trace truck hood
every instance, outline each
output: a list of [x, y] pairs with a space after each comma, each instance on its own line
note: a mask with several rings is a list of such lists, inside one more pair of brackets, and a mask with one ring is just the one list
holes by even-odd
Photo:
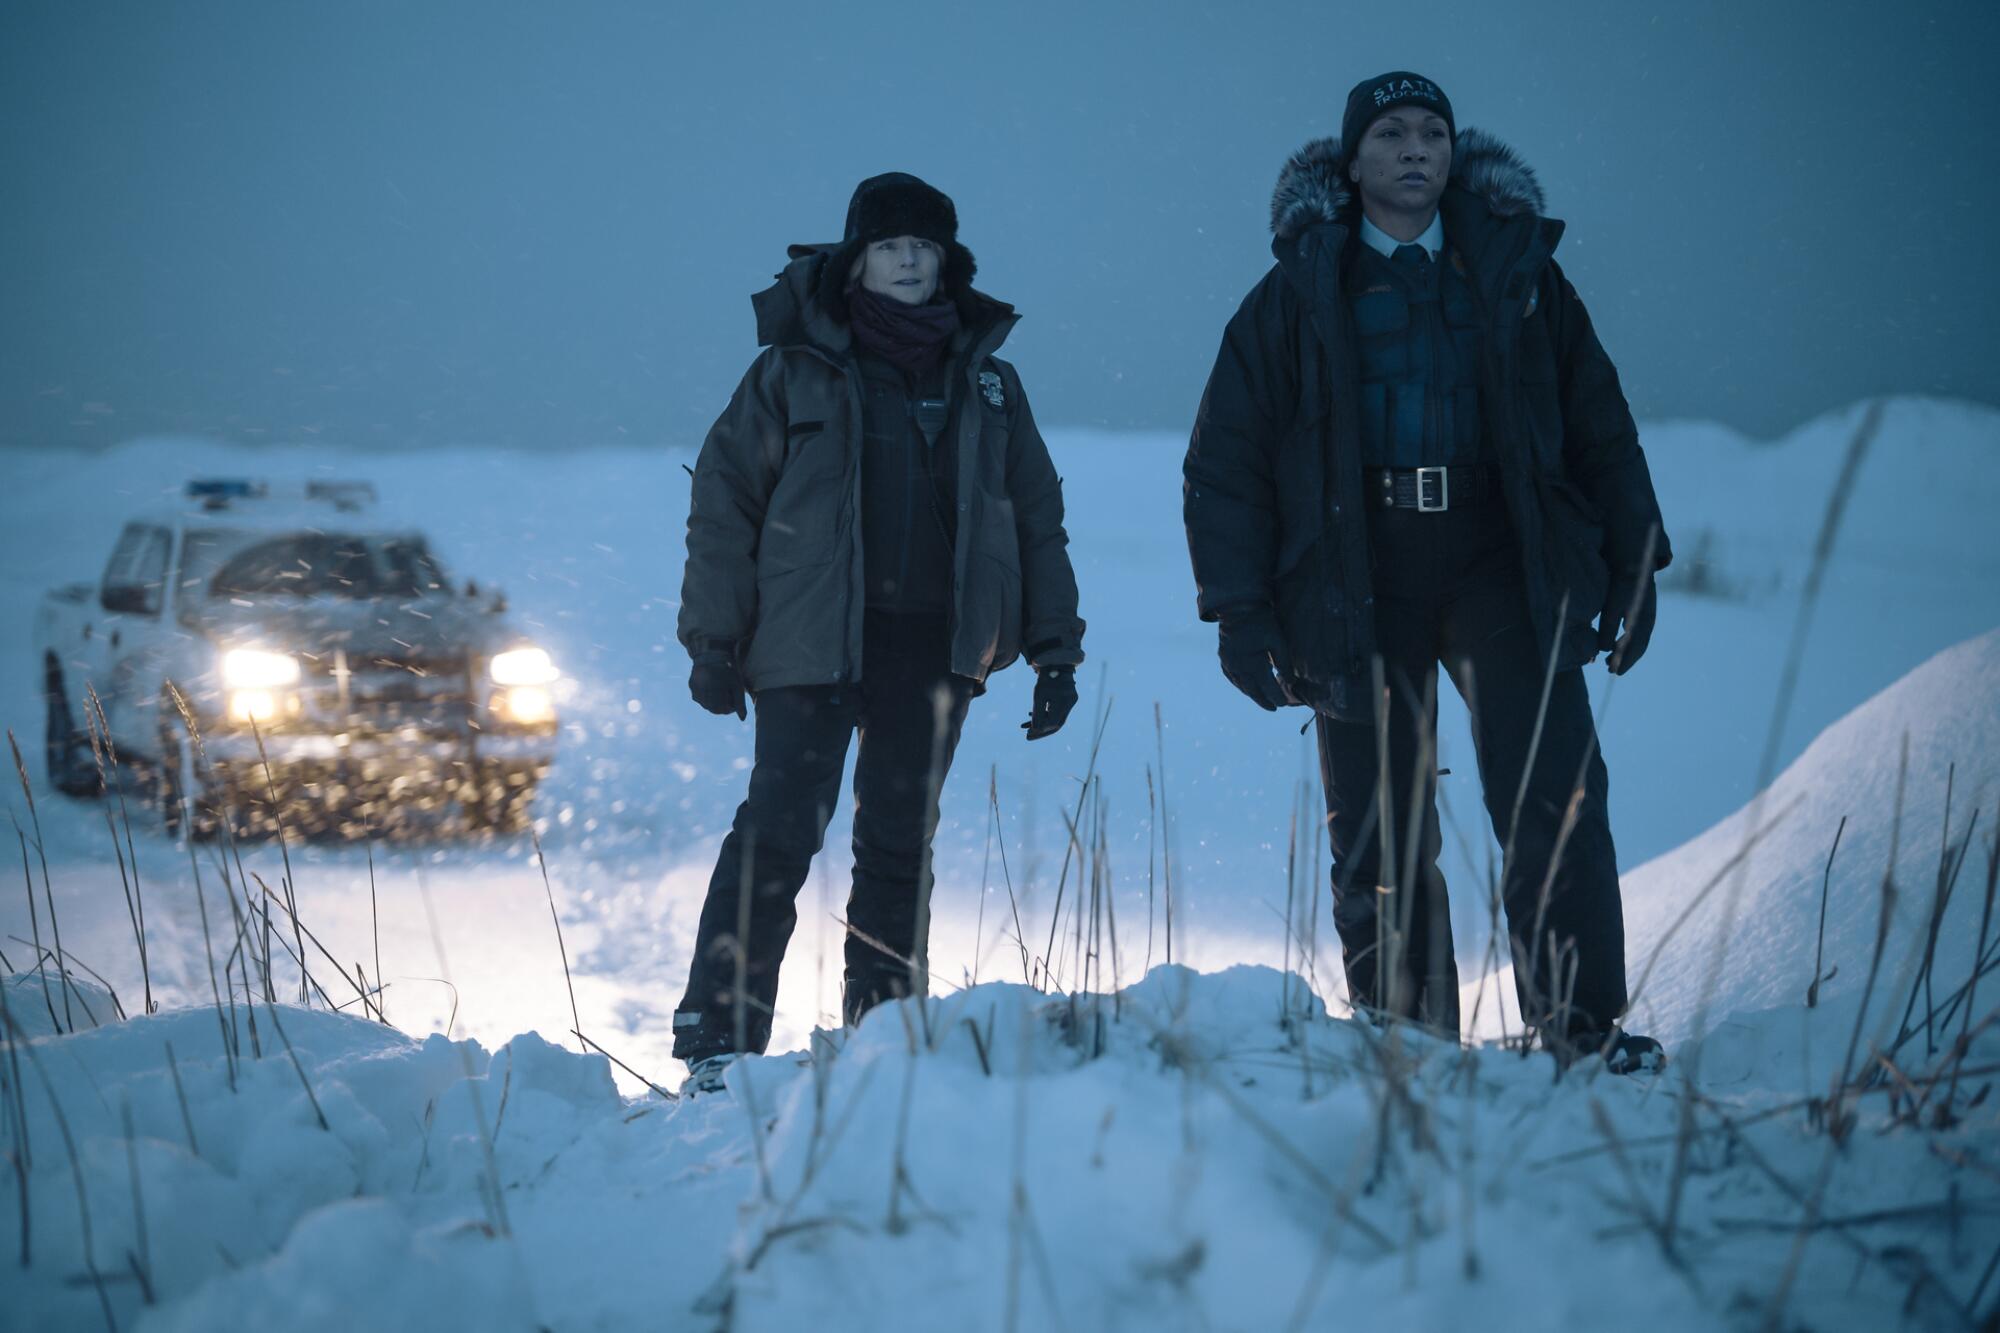
[[420, 599], [271, 598], [243, 604], [218, 598], [188, 612], [188, 626], [224, 647], [254, 646], [297, 655], [310, 660], [329, 657], [343, 649], [350, 660], [362, 658], [400, 665], [462, 662], [468, 655], [486, 655], [520, 639], [506, 617], [492, 613], [485, 602], [462, 598], [437, 597]]

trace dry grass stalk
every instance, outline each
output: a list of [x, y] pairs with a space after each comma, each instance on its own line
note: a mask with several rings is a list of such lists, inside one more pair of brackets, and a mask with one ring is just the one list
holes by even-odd
[[32, 1259], [30, 1189], [29, 1180], [32, 1167], [32, 1156], [26, 1110], [25, 1094], [15, 1033], [18, 1029], [12, 1016], [4, 978], [0, 978], [0, 1041], [4, 1041], [6, 1054], [5, 1083], [0, 1089], [5, 1098], [10, 1128], [9, 1162], [16, 1178], [21, 1233], [20, 1268], [29, 1268]]
[[[303, 941], [299, 936], [302, 926], [297, 904], [294, 874], [289, 858], [287, 831], [282, 806], [278, 798], [274, 777], [260, 728], [253, 716], [251, 720], [252, 733], [266, 780], [272, 818], [276, 831], [283, 870], [281, 886], [284, 891], [287, 911], [294, 926], [297, 955], [302, 961], [305, 953]], [[192, 714], [176, 693], [176, 697], [199, 746], [199, 731]], [[310, 998], [302, 962], [301, 993], [301, 1007], [310, 1007]]]
[[1829, 895], [1831, 872], [1848, 817], [1843, 815], [1836, 830], [1823, 875], [1822, 893], [1815, 952], [1814, 975], [1806, 994], [1806, 1008], [1816, 1008], [1820, 985], [1837, 974], [1838, 965], [1831, 971], [1823, 971], [1823, 954], [1824, 932]]
[[136, 1252], [127, 1251], [128, 1263], [135, 1278], [139, 1284], [144, 1305], [151, 1306], [156, 1303], [152, 1277], [151, 1257], [140, 1174], [137, 1161], [136, 1146], [137, 1137], [132, 1118], [129, 1097], [121, 1097], [121, 1115], [134, 1213]]
[[213, 999], [222, 1040], [230, 1090], [234, 1093], [237, 1089], [236, 1061], [237, 1055], [229, 1022], [225, 1016], [220, 984], [216, 975], [213, 953], [213, 943], [199, 868], [194, 853], [193, 840], [188, 839], [187, 846], [202, 928], [205, 952]]
[[198, 1159], [201, 1155], [182, 1080], [171, 1041], [167, 1041], [164, 1046], [169, 1070], [183, 1122], [190, 1153]]
[[1159, 777], [1159, 808], [1165, 939], [1165, 961], [1170, 965], [1174, 962], [1173, 945], [1174, 909], [1173, 880], [1173, 860], [1170, 841], [1172, 827], [1167, 798], [1167, 779], [1164, 761], [1164, 727], [1161, 706], [1156, 699], [1154, 706], [1157, 770]]
[[[293, 906], [269, 887], [254, 871], [252, 877], [263, 893], [267, 911], [273, 903], [281, 910], [285, 910], [293, 926], [295, 937], [309, 940], [346, 984], [355, 991], [356, 998], [366, 1003], [368, 997], [366, 990], [347, 975], [345, 968], [309, 928], [305, 928], [295, 914]], [[302, 956], [293, 955], [307, 984], [319, 993], [323, 1001], [331, 1008], [335, 1006], [309, 969]], [[281, 947], [289, 948], [279, 939]]]
[[[531, 829], [531, 839], [542, 878], [555, 931], [567, 989], [571, 1005], [574, 1024], [573, 1030], [587, 1053], [588, 1045], [582, 1034], [581, 1025], [572, 979], [553, 894], [552, 886], [538, 833]], [[373, 898], [372, 871], [372, 860], [371, 856], [371, 903]], [[379, 970], [379, 947], [378, 943], [378, 966]]]
[[998, 843], [1004, 885], [1007, 891], [1014, 930], [1014, 935], [1021, 957], [1024, 984], [1033, 985], [1033, 965], [1026, 942], [1020, 906], [1012, 881], [1006, 850], [1006, 841], [997, 793], [997, 764], [989, 774], [989, 801], [995, 826], [1002, 831]]
[[[1398, 920], [1396, 887], [1400, 882], [1396, 867], [1392, 777], [1389, 754], [1390, 731], [1389, 722], [1391, 699], [1380, 654], [1371, 655], [1371, 681], [1377, 768], [1375, 799], [1368, 805], [1376, 820], [1377, 871], [1372, 889], [1378, 896], [1375, 914], [1376, 936], [1373, 946], [1377, 981], [1374, 995], [1363, 997], [1364, 1002], [1393, 1014], [1398, 1011], [1400, 944], [1392, 937]], [[1365, 835], [1357, 841], [1357, 851], [1367, 843]]]
[[1920, 990], [1926, 1005], [1921, 1029], [1924, 1033], [1928, 1056], [1937, 1054], [1934, 1023], [1938, 1008], [1932, 994], [1935, 958], [1944, 917], [1954, 893], [1959, 873], [1968, 857], [1981, 812], [1975, 809], [1959, 848], [1954, 854], [1950, 844], [1949, 829], [1950, 800], [1948, 775], [1948, 790], [1945, 813], [1946, 827], [1944, 843], [1941, 848], [1931, 909], [1928, 919], [1923, 956], [1900, 1022], [1896, 1046], [1919, 1029], [1911, 1025]]
[[1142, 977], [1150, 972], [1154, 933], [1155, 909], [1155, 839], [1158, 826], [1156, 794], [1151, 764], [1145, 766], [1145, 774], [1148, 804], [1147, 919], [1146, 949], [1142, 971]]
[[1050, 961], [1054, 957], [1058, 932], [1062, 917], [1067, 878], [1073, 855], [1080, 849], [1075, 834], [1075, 827], [1083, 818], [1108, 720], [1112, 701], [1106, 698], [1096, 725], [1089, 759], [1079, 792], [1075, 813], [1064, 820], [1070, 831], [1070, 838], [1066, 843], [1052, 915], [1048, 940], [1043, 956], [1044, 962], [1043, 989], [1054, 983], [1049, 971]]
[[[86, 973], [107, 991], [112, 1001], [114, 1011], [121, 1020], [127, 1017], [116, 991], [102, 975], [74, 954], [66, 953], [59, 955], [44, 948], [42, 955], [44, 961], [55, 960], [59, 970], [71, 964]], [[74, 978], [70, 978], [70, 983], [75, 992], [75, 998], [93, 1028], [101, 1026], [82, 991], [74, 986]], [[32, 942], [18, 936], [8, 935], [9, 940], [34, 948]]]
[[[991, 859], [997, 802], [990, 799], [984, 837], [979, 888], [976, 901], [975, 942], [969, 985], [978, 985], [978, 973], [983, 957], [983, 919], [985, 902], [989, 891]], [[989, 797], [993, 798], [997, 785], [997, 764], [991, 766], [989, 774]]]
[[13, 1017], [10, 1009], [0, 1003], [0, 1020], [11, 1032], [14, 1045], [25, 1051], [41, 1082], [48, 1102], [64, 1143], [76, 1191], [84, 1266], [96, 1293], [107, 1328], [116, 1333], [117, 1325], [110, 1303], [104, 1277], [98, 1270], [94, 1253], [94, 1243], [88, 1196], [76, 1142], [52, 1081], [41, 1062], [35, 1047]]
[[678, 1094], [671, 1092], [650, 1080], [610, 1052], [593, 1039], [587, 1037], [580, 1031], [572, 1030], [572, 1034], [589, 1049], [604, 1055], [609, 1061], [646, 1086], [653, 1092], [668, 1101], [679, 1101]]
[[[51, 913], [52, 931], [56, 931], [56, 944], [60, 952], [60, 936], [53, 919], [53, 898], [49, 891], [49, 879], [38, 814], [24, 763], [13, 733], [10, 728], [7, 733], [17, 772], [35, 831], [35, 847], [41, 862], [44, 891]], [[38, 954], [41, 949], [32, 875], [29, 870], [26, 835], [16, 823], [16, 832], [22, 846], [23, 868], [26, 881], [32, 933]], [[70, 986], [59, 965], [58, 974], [64, 1005], [62, 1031], [74, 1031], [70, 1001]], [[41, 969], [40, 973], [45, 999], [47, 994], [46, 972]], [[52, 1002], [50, 1011], [52, 1023], [55, 1019]]]
[[367, 865], [369, 878], [371, 921], [371, 930], [374, 948], [375, 982], [377, 993], [375, 1007], [379, 1021], [386, 1026], [389, 1021], [380, 999], [380, 992], [385, 988], [380, 955], [379, 928], [375, 868], [373, 857], [373, 840], [371, 836], [366, 843]]
[[296, 1052], [278, 1018], [276, 1005], [269, 1005], [268, 1010], [273, 1028], [277, 1032], [311, 1105], [320, 1128], [330, 1133], [330, 1127]]
[[128, 872], [127, 851], [131, 845], [129, 812], [125, 808], [122, 774], [101, 702], [92, 683], [86, 682], [86, 730], [97, 774], [100, 793], [115, 792], [121, 813], [125, 815], [126, 843], [120, 844], [116, 824], [109, 809], [104, 811], [106, 825], [114, 851], [140, 961], [144, 991], [145, 1013], [154, 1013], [147, 957], [147, 942], [143, 919], [143, 895], [137, 892], [138, 864], [135, 850], [130, 859]]

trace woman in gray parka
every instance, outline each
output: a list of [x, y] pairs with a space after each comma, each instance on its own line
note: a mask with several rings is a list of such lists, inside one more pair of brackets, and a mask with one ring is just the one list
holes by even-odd
[[762, 1052], [769, 1039], [780, 961], [796, 920], [795, 902], [836, 800], [850, 736], [859, 731], [843, 1012], [850, 1025], [880, 1000], [924, 989], [930, 883], [928, 856], [939, 791], [970, 702], [990, 674], [1025, 655], [1038, 674], [1028, 739], [1054, 733], [1073, 707], [1082, 635], [1058, 478], [1012, 367], [994, 355], [1017, 318], [1010, 307], [971, 289], [974, 258], [957, 240], [956, 209], [945, 195], [913, 176], [891, 172], [857, 186], [839, 245], [796, 246], [775, 285], [753, 297], [762, 349], [705, 441], [694, 472], [679, 637], [692, 655], [691, 694], [708, 711], [746, 717], [745, 692], [756, 704], [755, 758], [748, 793], [723, 844], [702, 909], [687, 991], [674, 1016], [675, 1056], [688, 1062], [694, 1089], [719, 1087], [722, 1067], [739, 1052]]

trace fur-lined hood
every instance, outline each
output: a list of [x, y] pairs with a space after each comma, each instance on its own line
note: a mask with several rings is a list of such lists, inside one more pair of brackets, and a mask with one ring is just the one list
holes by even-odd
[[[1279, 241], [1289, 241], [1316, 224], [1350, 221], [1355, 197], [1345, 172], [1339, 137], [1326, 137], [1309, 142], [1290, 157], [1281, 172], [1272, 197], [1270, 229]], [[1447, 190], [1462, 189], [1479, 198], [1495, 216], [1542, 215], [1546, 199], [1532, 168], [1512, 148], [1485, 132], [1467, 127], [1457, 133]]]

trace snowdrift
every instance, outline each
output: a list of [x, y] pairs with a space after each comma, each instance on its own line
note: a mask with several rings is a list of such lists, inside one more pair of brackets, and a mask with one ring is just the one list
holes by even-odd
[[1629, 975], [1635, 989], [1634, 1027], [1674, 1041], [1699, 1035], [1704, 1001], [1713, 1017], [1802, 1004], [1820, 964], [1823, 999], [1857, 995], [1865, 984], [1882, 914], [1885, 877], [1893, 886], [1882, 983], [1908, 977], [1930, 933], [1942, 866], [1967, 857], [1940, 923], [1937, 971], [1957, 979], [1970, 969], [1983, 907], [1979, 885], [2000, 799], [2000, 629], [1944, 651], [1819, 735], [1758, 800], [1683, 847], [1624, 875]]
[[[1059, 995], [996, 982], [881, 1007], [852, 1032], [814, 1032], [808, 1051], [737, 1062], [722, 1094], [621, 1099], [608, 1062], [523, 1034], [490, 1053], [476, 1042], [412, 1037], [358, 1017], [245, 999], [118, 1021], [108, 992], [43, 968], [7, 979], [0, 1094], [21, 1205], [0, 1210], [0, 1255], [18, 1263], [0, 1319], [5, 1328], [288, 1329], [1177, 1329], [1593, 1327], [1633, 1313], [1663, 1332], [1782, 1322], [1819, 1328], [1964, 1327], [1992, 1307], [1989, 1261], [2000, 1244], [2000, 1110], [1987, 1094], [2000, 1062], [1991, 1001], [1962, 993], [1975, 953], [1990, 877], [1976, 844], [1934, 960], [1932, 993], [1901, 1023], [1928, 928], [1945, 769], [1963, 751], [1949, 837], [1956, 847], [1992, 790], [2000, 631], [1948, 651], [1826, 733], [1770, 789], [1742, 887], [1707, 1038], [1659, 1079], [1611, 1077], [1594, 1058], [1562, 1072], [1542, 1053], [1452, 1043], [1332, 1016], [1301, 978], [1254, 966], [1204, 974], [1169, 965], [1112, 994]], [[1657, 951], [1645, 1014], [1672, 1036], [1690, 1036], [1722, 926], [1719, 887], [1678, 933], [1667, 928], [1740, 847], [1748, 812], [1631, 877], [1634, 960]], [[1904, 771], [1898, 908], [1871, 1010], [1861, 1004], [1899, 771]], [[1852, 813], [1831, 883], [1825, 953], [1840, 971], [1803, 1007], [1833, 812]]]
[[[16, 1269], [0, 1319], [6, 1328], [259, 1329], [1176, 1329], [1593, 1327], [1640, 1307], [1661, 1331], [1749, 1324], [1775, 1302], [1812, 1328], [1955, 1327], [1996, 1238], [1994, 1189], [1948, 1164], [1993, 1151], [1995, 1111], [1972, 1107], [1942, 1130], [1897, 1123], [1880, 1092], [1852, 1096], [1847, 1150], [1811, 1129], [1793, 1066], [1725, 1091], [1613, 1077], [1591, 1060], [1558, 1079], [1546, 1057], [1443, 1043], [1330, 1018], [1299, 982], [1257, 967], [1204, 975], [1166, 966], [1117, 996], [1054, 997], [1003, 984], [878, 1010], [856, 1032], [816, 1037], [813, 1054], [740, 1061], [721, 1095], [620, 1102], [605, 1063], [523, 1035], [494, 1053], [437, 1035], [420, 1042], [353, 1017], [260, 1006], [260, 1043], [227, 1054], [216, 1013], [188, 1009], [25, 1043], [6, 1087], [10, 1118], [26, 1109], [28, 1235], [12, 1206], [0, 1218], [0, 1251]], [[1671, 1259], [1659, 1240], [1681, 1097], [1700, 1098]], [[1778, 1293], [1809, 1190], [1821, 1218], [1866, 1218], [1807, 1243], [1796, 1283]], [[44, 1005], [32, 973], [8, 983], [10, 1013]], [[1990, 1078], [2000, 1044], [1986, 1032], [1970, 1058]], [[1790, 1013], [1746, 1020], [1760, 1030], [1798, 1027]]]

